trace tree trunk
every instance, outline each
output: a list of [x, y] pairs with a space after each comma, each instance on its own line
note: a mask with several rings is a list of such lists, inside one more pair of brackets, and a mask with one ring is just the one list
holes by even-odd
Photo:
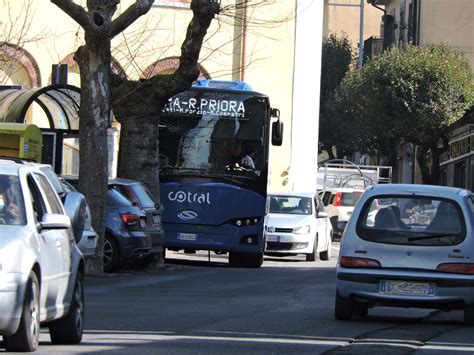
[[81, 148], [80, 147], [79, 189], [84, 192], [91, 210], [93, 227], [99, 236], [97, 249], [91, 263], [89, 271], [97, 273], [102, 271], [104, 233], [105, 235], [106, 199], [108, 172], [107, 129], [110, 115], [109, 96], [109, 87], [105, 83], [109, 82], [110, 55], [110, 44], [102, 38], [88, 39], [87, 45], [80, 47], [76, 53], [75, 58], [80, 68], [81, 84], [81, 90], [80, 121], [79, 125]]
[[324, 148], [326, 151], [328, 155], [328, 159], [332, 160], [336, 158], [333, 151], [333, 147], [329, 144], [324, 144]]
[[422, 183], [425, 184], [432, 184], [431, 176], [430, 171], [426, 157], [427, 153], [429, 149], [428, 147], [424, 145], [420, 145], [416, 151], [416, 159], [420, 168], [420, 170], [422, 177]]
[[140, 118], [118, 119], [121, 124], [120, 159], [119, 176], [125, 178], [141, 181], [146, 185], [153, 195], [155, 202], [160, 202], [159, 189], [159, 159], [158, 154], [159, 150], [158, 131], [158, 117], [154, 116], [145, 116]]

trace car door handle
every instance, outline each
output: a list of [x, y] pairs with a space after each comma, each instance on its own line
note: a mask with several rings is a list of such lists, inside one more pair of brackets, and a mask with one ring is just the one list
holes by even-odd
[[58, 239], [57, 239], [55, 244], [57, 248], [61, 248], [61, 241]]

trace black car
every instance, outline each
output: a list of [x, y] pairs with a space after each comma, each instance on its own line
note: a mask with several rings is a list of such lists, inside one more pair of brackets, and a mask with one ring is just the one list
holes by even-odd
[[140, 208], [146, 213], [147, 229], [152, 239], [152, 248], [150, 252], [150, 256], [139, 260], [139, 264], [144, 267], [146, 267], [156, 255], [163, 253], [164, 233], [161, 222], [161, 211], [159, 203], [154, 200], [151, 193], [143, 183], [134, 180], [119, 178], [114, 179], [109, 179], [108, 186], [109, 190], [117, 190], [129, 199], [135, 205]]
[[[153, 225], [152, 215], [146, 212], [116, 189], [110, 188], [107, 193], [107, 200], [105, 226], [104, 253], [104, 271], [109, 272], [114, 270], [128, 261], [132, 261], [140, 266], [144, 267], [148, 265], [152, 258], [157, 253], [161, 253], [162, 248], [154, 247], [152, 242], [153, 230], [149, 225]], [[63, 177], [69, 182], [77, 188], [78, 182], [77, 177]]]

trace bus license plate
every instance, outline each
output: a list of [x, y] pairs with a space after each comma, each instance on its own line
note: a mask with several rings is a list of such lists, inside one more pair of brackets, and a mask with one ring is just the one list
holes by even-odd
[[196, 241], [197, 239], [197, 235], [193, 233], [180, 233], [178, 234], [178, 238], [179, 240], [192, 241]]
[[380, 284], [380, 289], [381, 293], [389, 294], [394, 295], [407, 295], [426, 296], [430, 296], [434, 295], [434, 283], [425, 283], [404, 281], [388, 280], [382, 280]]

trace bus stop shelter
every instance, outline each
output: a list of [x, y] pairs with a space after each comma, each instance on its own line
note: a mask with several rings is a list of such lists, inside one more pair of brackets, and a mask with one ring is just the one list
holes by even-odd
[[74, 86], [65, 84], [57, 84], [39, 88], [25, 89], [13, 86], [0, 87], [0, 122], [25, 123], [30, 123], [34, 124], [40, 128], [43, 134], [42, 159], [42, 163], [52, 164], [56, 172], [60, 173], [62, 164], [63, 144], [64, 139], [79, 137], [79, 121], [80, 89]]

